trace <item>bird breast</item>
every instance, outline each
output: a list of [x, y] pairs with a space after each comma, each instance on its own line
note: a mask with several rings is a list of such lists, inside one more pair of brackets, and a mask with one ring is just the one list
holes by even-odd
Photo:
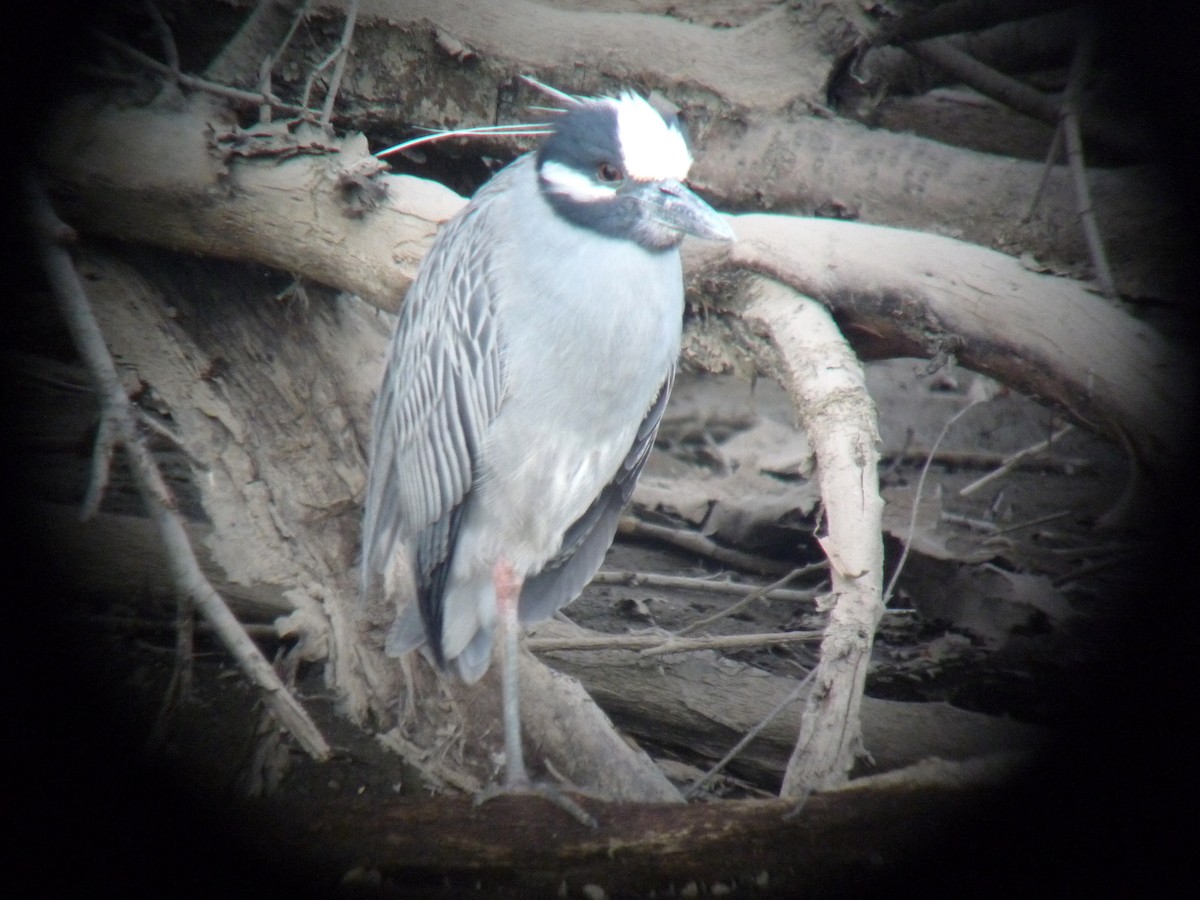
[[510, 261], [495, 274], [500, 288], [497, 312], [505, 393], [486, 437], [476, 497], [463, 528], [475, 537], [476, 562], [488, 565], [502, 554], [521, 574], [534, 575], [558, 550], [564, 533], [612, 479], [632, 445], [637, 430], [678, 355], [684, 296], [678, 252], [650, 252], [633, 243], [591, 233], [555, 215], [536, 189], [533, 164], [512, 174], [530, 179], [530, 190], [505, 191], [508, 206], [496, 210], [504, 241], [511, 243], [494, 257]]

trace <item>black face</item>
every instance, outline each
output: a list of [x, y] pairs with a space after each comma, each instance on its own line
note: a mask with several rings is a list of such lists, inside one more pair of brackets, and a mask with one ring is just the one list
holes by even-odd
[[616, 110], [608, 104], [587, 104], [568, 111], [555, 124], [554, 130], [541, 147], [538, 154], [539, 167], [547, 160], [559, 162], [585, 174], [595, 175], [603, 165], [620, 166], [621, 152], [617, 134], [618, 124]]
[[[682, 235], [647, 218], [645, 205], [638, 192], [657, 188], [630, 179], [623, 164], [618, 134], [618, 115], [610, 104], [584, 104], [565, 113], [538, 152], [537, 159], [543, 193], [554, 210], [569, 221], [608, 236], [633, 240], [650, 249], [667, 249], [680, 243]], [[542, 167], [552, 162], [570, 170], [580, 178], [579, 190], [564, 189], [545, 174]], [[664, 120], [671, 125], [673, 118]]]

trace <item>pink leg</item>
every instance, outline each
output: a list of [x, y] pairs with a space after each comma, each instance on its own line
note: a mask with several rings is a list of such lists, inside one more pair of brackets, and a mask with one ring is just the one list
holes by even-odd
[[476, 797], [476, 805], [505, 794], [535, 794], [559, 806], [580, 822], [590, 827], [596, 827], [596, 821], [573, 800], [552, 785], [535, 784], [530, 781], [524, 762], [519, 707], [519, 627], [518, 608], [522, 582], [506, 560], [501, 559], [493, 566], [493, 582], [497, 601], [499, 637], [496, 651], [500, 654], [502, 705], [506, 761], [505, 781], [503, 786], [489, 788]]
[[498, 611], [500, 638], [498, 648], [501, 666], [502, 707], [506, 760], [506, 787], [524, 787], [530, 784], [524, 762], [519, 707], [518, 652], [519, 620], [518, 607], [522, 583], [506, 560], [501, 559], [493, 566], [493, 580]]

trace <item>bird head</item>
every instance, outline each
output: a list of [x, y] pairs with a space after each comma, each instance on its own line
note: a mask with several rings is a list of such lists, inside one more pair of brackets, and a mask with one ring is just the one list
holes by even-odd
[[733, 240], [734, 234], [723, 218], [684, 184], [692, 161], [681, 123], [673, 112], [663, 112], [638, 95], [628, 91], [615, 98], [573, 98], [536, 155], [540, 190], [556, 212], [573, 223], [614, 238], [631, 240], [654, 251], [675, 248], [687, 234], [710, 240]]

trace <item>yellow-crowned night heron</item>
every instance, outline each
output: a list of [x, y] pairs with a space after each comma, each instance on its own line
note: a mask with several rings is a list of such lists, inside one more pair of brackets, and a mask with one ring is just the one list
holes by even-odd
[[506, 789], [529, 786], [521, 748], [516, 683], [518, 624], [542, 621], [576, 597], [601, 564], [655, 436], [671, 387], [681, 334], [683, 290], [678, 246], [686, 234], [719, 241], [734, 238], [727, 223], [683, 184], [692, 160], [678, 121], [632, 92], [615, 99], [572, 99], [540, 148], [502, 169], [440, 233], [421, 266], [401, 312], [376, 405], [363, 535], [364, 580], [383, 574], [397, 553], [409, 553], [418, 595], [399, 616], [386, 644], [393, 656], [427, 643], [437, 663], [471, 682], [487, 670], [499, 629], [505, 721]]

